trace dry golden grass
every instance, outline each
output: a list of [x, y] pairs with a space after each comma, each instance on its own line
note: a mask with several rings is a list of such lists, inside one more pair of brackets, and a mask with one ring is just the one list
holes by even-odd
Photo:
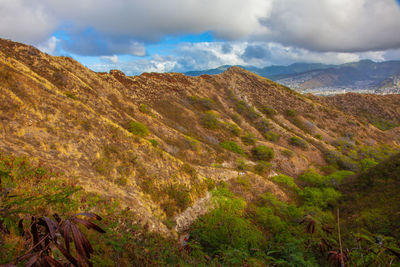
[[[373, 139], [377, 144], [398, 142], [396, 134], [383, 132], [360, 121], [356, 112], [344, 112], [320, 99], [308, 98], [268, 80], [236, 67], [220, 75], [195, 77], [189, 77], [175, 73], [164, 74], [148, 73], [133, 77], [125, 76], [122, 72], [96, 73], [67, 57], [54, 57], [44, 54], [32, 47], [0, 39], [0, 149], [13, 153], [32, 157], [57, 170], [64, 171], [66, 176], [78, 177], [80, 184], [87, 190], [120, 200], [123, 205], [135, 210], [162, 231], [166, 231], [159, 219], [167, 214], [172, 216], [206, 194], [205, 179], [219, 181], [220, 171], [210, 166], [221, 166], [227, 169], [234, 169], [237, 158], [250, 156], [252, 146], [243, 144], [241, 137], [246, 132], [252, 133], [257, 139], [256, 145], [267, 145], [275, 150], [272, 168], [286, 174], [295, 175], [314, 165], [324, 165], [322, 151], [334, 148], [328, 143], [351, 131], [354, 135], [354, 139], [362, 145]], [[253, 195], [269, 189], [278, 194], [279, 190], [271, 183], [261, 181], [258, 175], [252, 181]], [[128, 131], [130, 121], [137, 121], [146, 125], [150, 132], [146, 137], [135, 136]], [[218, 117], [218, 127], [209, 130], [202, 123], [202, 117], [208, 108]], [[243, 156], [231, 152], [222, 148], [219, 143], [225, 141], [234, 141], [246, 150]], [[182, 200], [182, 196], [169, 196], [168, 186], [188, 189], [188, 194], [183, 206], [177, 199]], [[271, 131], [281, 135], [280, 139], [273, 142], [266, 140], [259, 126], [261, 121]], [[296, 135], [307, 141], [310, 149], [304, 151], [291, 145], [288, 139]], [[195, 178], [183, 168], [183, 164], [190, 164], [196, 170], [209, 167], [208, 175], [200, 174]], [[253, 114], [245, 114], [237, 109], [237, 101], [243, 101]], [[267, 105], [278, 113], [267, 117], [260, 110]], [[297, 116], [294, 120], [285, 116], [287, 109], [295, 109]], [[188, 96], [200, 98], [207, 106], [189, 101]], [[144, 102], [152, 112], [140, 112], [140, 106]], [[281, 151], [293, 150], [293, 154], [290, 158]], [[158, 140], [157, 148], [151, 145], [150, 139]], [[391, 102], [391, 109], [399, 108], [398, 103]], [[145, 184], [146, 179], [151, 179], [152, 187]], [[322, 140], [315, 138], [315, 134], [321, 134]], [[313, 127], [311, 131], [301, 126]], [[158, 192], [164, 199], [156, 198]], [[170, 204], [171, 210], [164, 210]]]

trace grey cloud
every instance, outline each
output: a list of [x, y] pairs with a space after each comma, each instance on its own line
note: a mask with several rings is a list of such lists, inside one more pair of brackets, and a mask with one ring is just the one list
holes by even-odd
[[400, 49], [390, 49], [392, 50], [388, 50], [383, 53], [383, 58], [386, 60], [400, 60]]
[[[260, 26], [258, 19], [262, 16], [269, 0], [196, 0], [192, 1], [180, 0], [117, 0], [113, 1], [105, 0], [55, 0], [3, 0], [0, 6], [0, 17], [7, 17], [9, 23], [0, 32], [4, 36], [6, 32], [21, 31], [25, 28], [27, 33], [31, 29], [32, 35], [26, 34], [25, 39], [29, 39], [33, 35], [38, 36], [30, 41], [34, 42], [39, 39], [43, 41], [48, 38], [55, 28], [66, 22], [71, 22], [73, 26], [80, 30], [91, 27], [105, 35], [128, 36], [137, 40], [156, 41], [166, 35], [175, 35], [191, 33], [197, 34], [212, 30], [218, 37], [230, 39], [243, 38], [252, 33], [254, 29]], [[41, 31], [36, 25], [44, 26], [51, 25], [51, 27], [42, 27]], [[19, 35], [15, 35], [19, 40]], [[42, 37], [47, 34], [46, 38]]]
[[248, 45], [243, 55], [243, 58], [246, 59], [267, 59], [271, 58], [271, 53], [269, 49], [262, 45]]
[[39, 1], [15, 0], [0, 0], [0, 37], [11, 39], [17, 41], [29, 43], [39, 43], [47, 40], [58, 25], [57, 20], [52, 15], [47, 8], [47, 6]]
[[116, 54], [129, 54], [137, 56], [146, 56], [146, 50], [144, 44], [131, 39], [130, 37], [124, 36], [113, 36], [101, 34], [93, 30], [84, 30], [82, 31], [67, 31], [69, 39], [61, 39], [59, 42], [63, 50], [79, 55], [84, 56], [108, 56]]
[[222, 52], [226, 54], [230, 53], [232, 50], [232, 46], [228, 43], [224, 43], [221, 48]]
[[269, 15], [261, 20], [262, 23], [268, 31], [264, 34], [260, 34], [257, 38], [267, 41], [279, 42], [285, 45], [295, 46], [317, 51], [354, 52], [377, 50], [382, 50], [400, 47], [400, 9], [394, 0], [315, 0], [274, 0], [273, 7]]
[[[198, 34], [210, 31], [218, 38], [225, 40], [272, 43], [279, 43], [287, 47], [298, 47], [313, 51], [349, 52], [374, 51], [400, 48], [400, 6], [393, 0], [246, 0], [116, 0], [57, 0], [1, 0], [0, 5], [0, 36], [20, 41], [36, 44], [47, 41], [55, 30], [68, 23], [72, 42], [60, 40], [59, 44], [71, 53], [82, 55], [104, 55], [123, 54], [144, 55], [145, 51], [142, 43], [158, 42], [164, 35]], [[93, 29], [96, 34], [85, 36], [81, 34], [88, 28]], [[232, 54], [227, 45], [219, 50], [226, 54]]]

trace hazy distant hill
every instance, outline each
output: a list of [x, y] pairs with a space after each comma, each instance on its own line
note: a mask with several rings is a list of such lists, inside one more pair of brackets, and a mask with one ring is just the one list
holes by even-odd
[[[335, 65], [328, 65], [317, 63], [295, 63], [288, 66], [278, 65], [274, 65], [262, 68], [259, 68], [251, 66], [238, 66], [240, 67], [253, 72], [261, 76], [266, 77], [272, 79], [279, 79], [279, 77], [283, 77], [286, 75], [291, 75], [305, 72], [315, 70], [321, 70], [335, 67]], [[205, 74], [210, 75], [219, 74], [223, 72], [233, 65], [224, 65], [214, 69], [195, 71], [190, 71], [185, 73], [185, 75], [194, 76], [199, 76]]]
[[[340, 65], [329, 65], [313, 63], [297, 63], [287, 66], [272, 66], [263, 68], [249, 67], [244, 68], [257, 74], [270, 79], [299, 91], [309, 91], [313, 92], [326, 91], [340, 91], [344, 90], [348, 91], [367, 90], [378, 93], [399, 92], [400, 61], [374, 62], [370, 60], [363, 60], [358, 62], [348, 63]], [[201, 71], [193, 71], [185, 74], [194, 76], [204, 74], [217, 74], [222, 72], [228, 68], [228, 66], [223, 66], [217, 69]]]

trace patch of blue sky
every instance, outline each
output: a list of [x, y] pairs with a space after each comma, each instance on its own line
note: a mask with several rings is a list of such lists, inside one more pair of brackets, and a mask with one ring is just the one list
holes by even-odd
[[102, 38], [102, 35], [92, 28], [88, 28], [78, 33], [75, 32], [70, 34], [68, 30], [68, 25], [64, 25], [63, 27], [53, 33], [53, 36], [60, 40], [60, 44], [57, 48], [55, 55], [69, 56], [86, 66], [101, 66], [97, 71], [102, 71], [103, 67], [105, 71], [111, 68], [117, 67], [122, 64], [142, 60], [146, 60], [150, 61], [154, 55], [163, 56], [176, 56], [177, 50], [180, 44], [187, 43], [215, 42], [213, 34], [209, 31], [199, 34], [187, 34], [175, 36], [166, 36], [156, 43], [145, 43], [146, 53], [144, 56], [137, 56], [129, 54], [120, 54], [116, 53], [118, 60], [117, 62], [112, 62], [105, 57], [98, 55], [91, 56], [87, 55], [79, 55], [68, 49], [76, 45], [82, 45], [82, 49], [91, 45], [95, 46], [100, 50], [107, 51], [106, 44]]
[[160, 43], [165, 44], [170, 44], [189, 43], [208, 42], [213, 42], [215, 39], [211, 31], [206, 31], [206, 32], [199, 34], [189, 34], [177, 36], [168, 36], [164, 37]]
[[211, 31], [208, 31], [200, 34], [190, 34], [175, 36], [165, 36], [160, 42], [152, 44], [146, 44], [146, 50], [148, 55], [172, 55], [174, 51], [179, 44], [186, 43], [194, 43], [211, 42], [216, 41]]

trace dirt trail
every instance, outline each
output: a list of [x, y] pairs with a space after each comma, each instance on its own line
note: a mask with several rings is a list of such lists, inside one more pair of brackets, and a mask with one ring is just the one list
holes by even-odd
[[[174, 220], [176, 224], [175, 229], [176, 232], [181, 233], [187, 231], [192, 223], [200, 216], [204, 215], [214, 207], [214, 203], [212, 201], [212, 194], [209, 192], [207, 192], [206, 196], [197, 200], [194, 204], [186, 209], [181, 213], [175, 216]], [[203, 168], [199, 172], [203, 174], [207, 173], [217, 175], [215, 178], [226, 181], [237, 177], [241, 174], [236, 171], [223, 169], [209, 168]], [[275, 171], [271, 171], [268, 178], [278, 175]]]

